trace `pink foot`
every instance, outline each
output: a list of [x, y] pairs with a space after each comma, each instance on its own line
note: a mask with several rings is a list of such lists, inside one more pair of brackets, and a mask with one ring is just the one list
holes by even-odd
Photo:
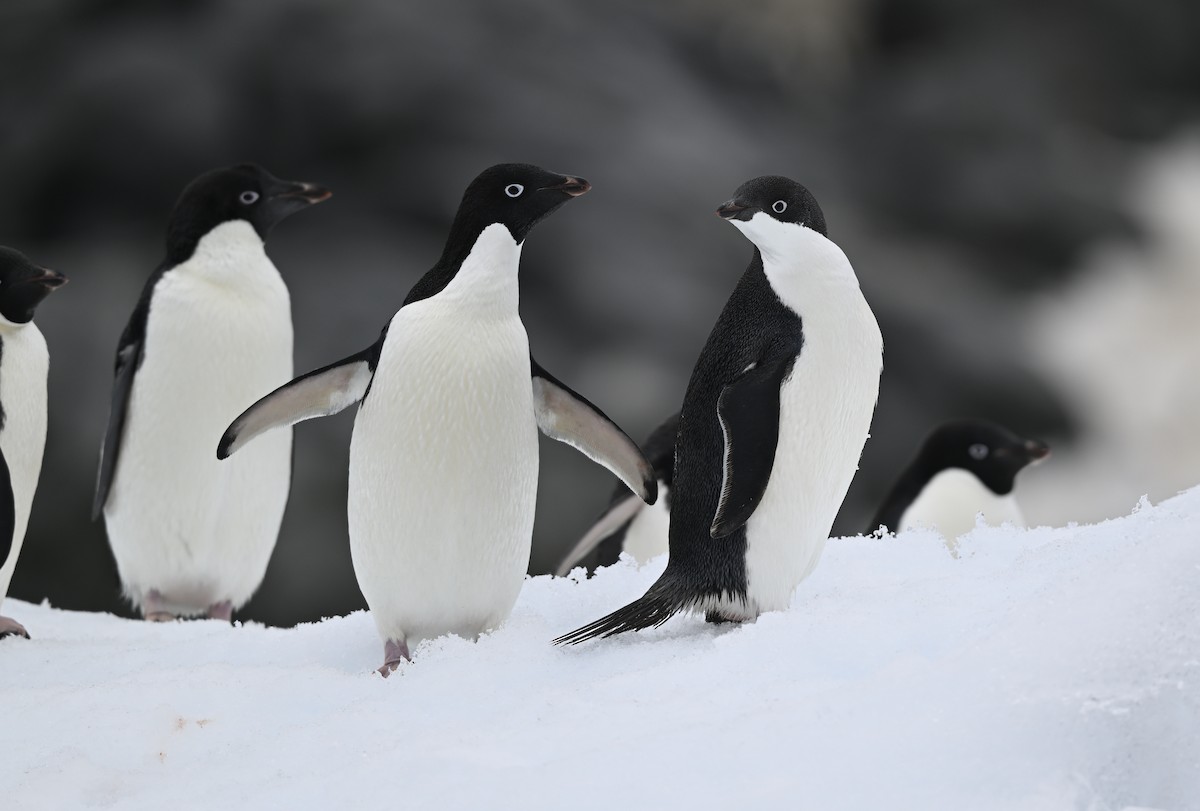
[[144, 620], [152, 622], [169, 622], [175, 620], [176, 616], [171, 612], [166, 609], [164, 601], [161, 594], [156, 590], [152, 590], [146, 595], [141, 608]]
[[385, 663], [377, 670], [385, 679], [394, 671], [402, 661], [411, 661], [410, 653], [405, 641], [388, 640], [385, 644]]
[[224, 601], [210, 606], [207, 612], [207, 618], [223, 620], [231, 623], [233, 610], [231, 601]]
[[0, 616], [0, 639], [12, 635], [21, 636], [28, 639], [30, 635], [22, 625], [11, 618]]

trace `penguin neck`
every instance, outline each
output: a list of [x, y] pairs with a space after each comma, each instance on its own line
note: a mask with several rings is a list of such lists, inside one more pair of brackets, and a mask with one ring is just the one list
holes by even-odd
[[[519, 298], [518, 271], [522, 245], [513, 238], [507, 226], [496, 223], [486, 226], [480, 233], [450, 279], [436, 296], [439, 300], [472, 310], [480, 314], [517, 315]], [[439, 268], [435, 268], [429, 275], [437, 273]]]
[[265, 252], [265, 243], [251, 224], [243, 220], [232, 220], [218, 225], [199, 239], [190, 258], [175, 267], [181, 268], [185, 267], [207, 281], [226, 286], [239, 286], [251, 280], [256, 262], [270, 262]]

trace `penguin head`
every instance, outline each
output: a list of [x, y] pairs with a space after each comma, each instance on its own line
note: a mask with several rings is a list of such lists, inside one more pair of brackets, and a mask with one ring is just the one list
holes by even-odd
[[68, 280], [60, 273], [37, 266], [21, 253], [10, 248], [0, 247], [0, 316], [12, 324], [25, 324], [33, 319], [35, 310], [44, 298]]
[[738, 188], [733, 197], [718, 208], [716, 213], [737, 227], [760, 248], [766, 248], [765, 243], [780, 235], [789, 236], [797, 229], [808, 229], [822, 236], [827, 236], [825, 219], [815, 197], [802, 185], [788, 178], [779, 176], [763, 176], [748, 181]]
[[472, 243], [484, 229], [493, 224], [505, 224], [516, 243], [522, 243], [534, 226], [566, 202], [589, 191], [592, 186], [582, 178], [554, 173], [529, 164], [498, 164], [485, 170], [472, 181], [465, 191], [452, 227], [450, 242], [461, 241]]
[[255, 164], [244, 164], [211, 171], [201, 175], [186, 186], [173, 210], [168, 227], [168, 254], [176, 263], [189, 257], [200, 239], [215, 228], [227, 222], [246, 221], [264, 241], [273, 226], [292, 214], [329, 198], [331, 191], [315, 184], [282, 180]]
[[965, 420], [943, 424], [933, 431], [926, 440], [919, 455], [919, 462], [930, 477], [946, 469], [957, 468], [969, 471], [997, 495], [1005, 495], [1012, 491], [1016, 475], [1029, 464], [1046, 458], [1049, 454], [1049, 447], [1042, 442], [1024, 439], [996, 424], [977, 420]]

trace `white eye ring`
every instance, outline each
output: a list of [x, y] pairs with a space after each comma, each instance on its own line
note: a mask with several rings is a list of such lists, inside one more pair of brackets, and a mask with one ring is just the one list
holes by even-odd
[[524, 192], [524, 187], [520, 184], [513, 183], [505, 187], [505, 194], [511, 198], [519, 197]]
[[782, 200], [778, 200], [772, 204], [772, 210], [778, 214], [782, 214], [786, 210], [787, 206], [786, 201]]
[[987, 445], [980, 443], [972, 444], [968, 449], [968, 454], [974, 459], [980, 461], [986, 458], [989, 454], [989, 449]]
[[251, 205], [259, 200], [260, 196], [257, 192], [250, 190], [242, 192], [239, 196], [239, 202], [245, 205]]

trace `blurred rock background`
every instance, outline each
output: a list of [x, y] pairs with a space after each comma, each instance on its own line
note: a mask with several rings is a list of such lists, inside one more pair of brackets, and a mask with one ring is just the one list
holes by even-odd
[[[655, 4], [618, 0], [458, 0], [422, 4], [369, 0], [184, 1], [8, 0], [0, 6], [0, 239], [72, 278], [37, 317], [52, 350], [50, 433], [39, 495], [10, 595], [71, 608], [124, 611], [102, 527], [88, 520], [98, 446], [106, 421], [114, 346], [145, 279], [161, 258], [165, 217], [184, 183], [207, 168], [253, 159], [284, 177], [327, 183], [336, 197], [279, 227], [268, 246], [293, 295], [297, 373], [330, 362], [370, 344], [416, 278], [435, 260], [462, 189], [481, 168], [498, 161], [529, 161], [589, 178], [595, 191], [540, 227], [523, 252], [522, 313], [538, 358], [640, 439], [679, 404], [695, 355], [750, 254], [748, 243], [711, 213], [745, 178], [784, 173], [810, 186], [825, 209], [831, 235], [849, 254], [885, 333], [885, 371], [873, 435], [835, 532], [860, 532], [884, 489], [927, 431], [944, 418], [982, 415], [1054, 444], [1056, 456], [1019, 482], [1032, 521], [1093, 520], [1126, 512], [1143, 492], [1157, 499], [1200, 481], [1199, 243], [1200, 147], [1191, 134], [1200, 113], [1200, 5], [1190, 0], [993, 0], [680, 0]], [[292, 498], [267, 580], [241, 618], [285, 625], [360, 608], [344, 523], [349, 414], [299, 426]], [[531, 572], [546, 572], [606, 502], [613, 479], [570, 449], [546, 441]]]

